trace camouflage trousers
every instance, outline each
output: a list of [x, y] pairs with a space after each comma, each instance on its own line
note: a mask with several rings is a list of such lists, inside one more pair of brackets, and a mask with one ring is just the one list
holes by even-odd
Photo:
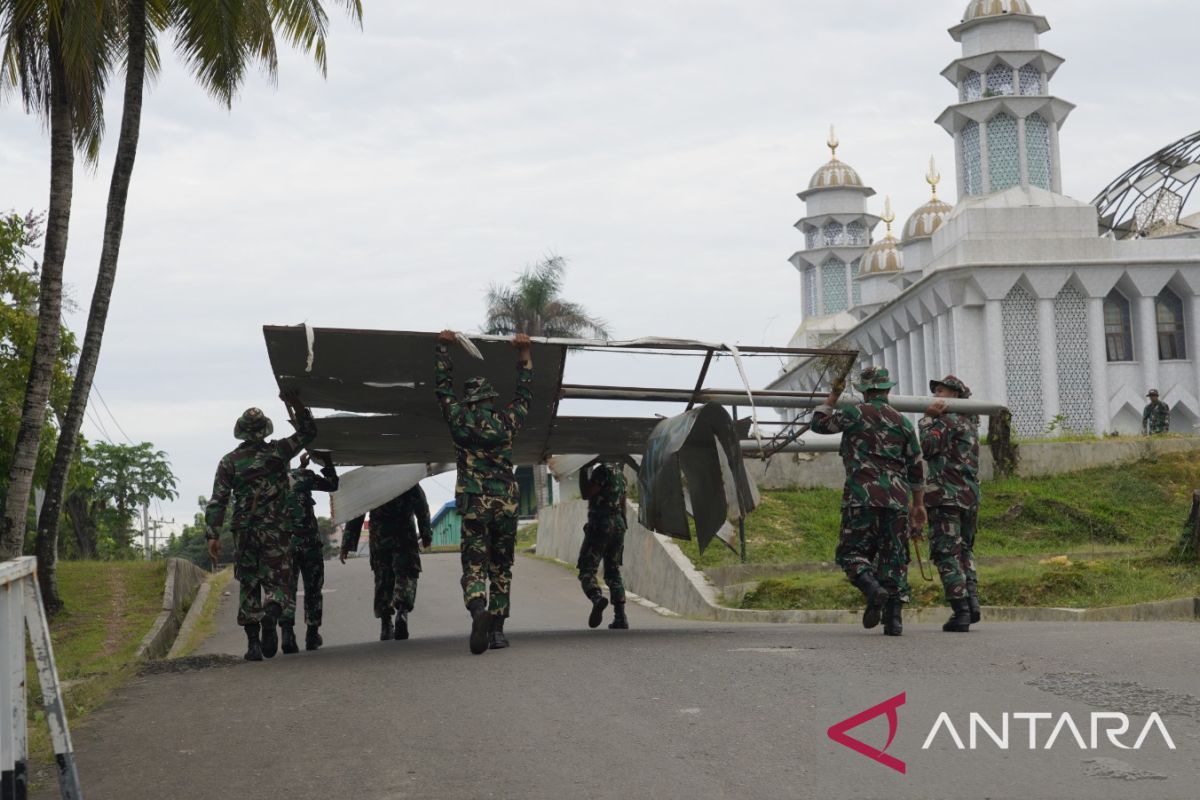
[[600, 523], [589, 522], [584, 528], [584, 537], [577, 563], [579, 578], [583, 591], [589, 597], [600, 591], [596, 576], [602, 560], [604, 564], [603, 577], [613, 603], [624, 603], [626, 599], [623, 579], [620, 570], [622, 564], [625, 526], [617, 522], [609, 521]]
[[287, 624], [295, 624], [297, 591], [302, 577], [304, 587], [304, 616], [306, 625], [317, 626], [322, 625], [323, 607], [322, 593], [324, 578], [324, 558], [323, 547], [319, 539], [294, 538], [288, 587], [287, 605], [283, 609], [282, 620]]
[[262, 525], [235, 532], [236, 549], [235, 576], [239, 582], [239, 606], [237, 621], [242, 626], [261, 622], [264, 615], [264, 609], [274, 605], [276, 614], [281, 614], [286, 606], [291, 569], [289, 538], [279, 528], [267, 525]]
[[865, 573], [872, 573], [883, 587], [903, 602], [909, 602], [910, 590], [907, 576], [909, 559], [908, 546], [909, 519], [907, 510], [872, 507], [852, 507], [842, 508], [842, 525], [836, 552], [836, 561], [851, 581]]
[[978, 511], [951, 506], [935, 506], [929, 508], [929, 537], [931, 561], [936, 565], [942, 582], [947, 600], [961, 599], [968, 596], [969, 589], [975, 586], [977, 581], [973, 553]]
[[404, 541], [391, 543], [387, 546], [371, 549], [371, 566], [374, 576], [374, 613], [377, 618], [395, 611], [411, 612], [414, 608], [421, 565], [419, 545], [415, 538], [405, 537]]
[[464, 603], [468, 605], [475, 599], [487, 599], [489, 610], [496, 616], [508, 617], [510, 610], [510, 593], [517, 523], [516, 515], [517, 507], [515, 499], [505, 497], [463, 493], [457, 498], [459, 510], [462, 516], [462, 539], [461, 543], [462, 583]]

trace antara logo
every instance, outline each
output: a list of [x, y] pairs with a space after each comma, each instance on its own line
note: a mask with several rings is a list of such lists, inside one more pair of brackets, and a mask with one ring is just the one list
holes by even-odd
[[[906, 763], [890, 755], [885, 752], [895, 738], [898, 728], [898, 720], [897, 709], [906, 703], [906, 693], [902, 691], [899, 695], [850, 717], [830, 727], [827, 732], [829, 738], [902, 774], [906, 774]], [[878, 749], [848, 735], [848, 731], [886, 713], [889, 729], [887, 741], [882, 749]]]

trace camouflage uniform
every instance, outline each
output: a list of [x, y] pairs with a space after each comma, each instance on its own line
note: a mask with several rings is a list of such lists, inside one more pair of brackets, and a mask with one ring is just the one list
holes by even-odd
[[[371, 510], [369, 531], [370, 564], [374, 575], [374, 613], [377, 618], [389, 616], [395, 611], [406, 613], [414, 610], [418, 581], [421, 570], [420, 541], [432, 539], [429, 506], [421, 486], [417, 485], [381, 506]], [[356, 551], [365, 515], [347, 522], [343, 537], [343, 551]]]
[[[814, 409], [811, 430], [824, 434], [843, 433], [840, 451], [847, 476], [842, 501], [842, 526], [835, 559], [856, 586], [861, 575], [872, 577], [878, 560], [878, 580], [894, 601], [907, 602], [910, 596], [907, 577], [910, 492], [924, 488], [924, 465], [919, 442], [912, 423], [889, 405], [884, 398], [877, 398], [851, 407], [822, 405]], [[891, 388], [886, 370], [869, 368], [863, 372], [860, 391], [877, 387]]]
[[338, 488], [339, 482], [334, 466], [325, 466], [320, 476], [308, 469], [294, 468], [289, 474], [290, 491], [286, 503], [287, 519], [291, 536], [291, 571], [287, 587], [287, 604], [284, 609], [282, 619], [285, 624], [294, 625], [298, 584], [302, 575], [305, 592], [304, 610], [306, 625], [321, 626], [323, 616], [324, 546], [321, 540], [314, 510], [313, 491], [335, 492]]
[[1142, 428], [1144, 433], [1151, 435], [1164, 434], [1169, 432], [1170, 424], [1170, 407], [1158, 398], [1157, 391], [1150, 395], [1152, 401], [1144, 408], [1142, 420]]
[[626, 603], [625, 589], [620, 569], [622, 562], [624, 536], [626, 531], [626, 482], [621, 465], [601, 463], [589, 472], [585, 468], [579, 471], [581, 495], [588, 483], [600, 490], [588, 499], [588, 518], [577, 564], [580, 583], [585, 594], [590, 598], [601, 594], [595, 575], [602, 559], [604, 563], [604, 582], [608, 586], [612, 604]]
[[518, 491], [512, 460], [512, 441], [528, 413], [532, 399], [532, 369], [523, 361], [517, 363], [517, 385], [514, 399], [503, 408], [493, 408], [491, 401], [499, 396], [485, 379], [469, 379], [461, 402], [455, 395], [452, 376], [452, 364], [447, 347], [437, 345], [435, 375], [437, 399], [457, 450], [456, 504], [462, 519], [462, 583], [464, 602], [469, 608], [473, 600], [486, 598], [489, 610], [495, 617], [506, 618], [510, 612], [511, 568], [514, 560]]
[[260, 623], [265, 615], [277, 621], [286, 604], [290, 567], [288, 531], [284, 504], [288, 494], [288, 462], [316, 436], [316, 425], [309, 411], [302, 407], [297, 414], [296, 433], [286, 438], [272, 441], [266, 439], [274, 429], [270, 421], [259, 409], [250, 409], [236, 422], [234, 435], [244, 442], [222, 458], [217, 467], [211, 498], [205, 512], [208, 538], [216, 538], [215, 532], [223, 523], [230, 496], [234, 499], [231, 527], [236, 549], [235, 574], [240, 584], [237, 623], [243, 626]]
[[[973, 595], [977, 580], [973, 552], [980, 495], [978, 476], [979, 460], [978, 417], [946, 411], [937, 417], [923, 417], [919, 424], [922, 451], [928, 465], [928, 478], [925, 502], [929, 512], [929, 536], [931, 559], [937, 566], [948, 602]], [[931, 390], [940, 384], [959, 393], [962, 398], [970, 397], [970, 390], [953, 375], [931, 383]]]

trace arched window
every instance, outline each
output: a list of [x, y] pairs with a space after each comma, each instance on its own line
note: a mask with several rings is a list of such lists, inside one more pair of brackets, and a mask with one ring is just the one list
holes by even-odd
[[861, 246], [867, 244], [866, 237], [866, 226], [861, 222], [856, 220], [849, 223], [846, 227], [846, 236], [847, 244], [854, 246]]
[[846, 263], [836, 257], [831, 257], [822, 265], [821, 270], [823, 309], [823, 314], [832, 314], [847, 310], [849, 306], [849, 289], [847, 285]]
[[811, 228], [805, 231], [805, 236], [806, 248], [811, 250], [818, 247], [819, 233], [818, 229], [814, 228]]
[[1025, 120], [1025, 131], [1029, 184], [1051, 190], [1051, 160], [1050, 127], [1039, 114], [1033, 114]]
[[989, 69], [986, 74], [987, 86], [985, 96], [998, 96], [1014, 94], [1013, 69], [1005, 64], [999, 64]]
[[1019, 153], [1017, 130], [1017, 119], [1005, 113], [1001, 113], [989, 120], [987, 124], [987, 144], [990, 179], [990, 191], [995, 192], [1004, 190], [1019, 184], [1020, 180]]
[[1106, 297], [1103, 304], [1107, 361], [1112, 362], [1133, 361], [1130, 306], [1128, 299], [1114, 288]]
[[1020, 90], [1020, 94], [1026, 96], [1043, 94], [1042, 88], [1041, 73], [1040, 69], [1032, 64], [1028, 64], [1020, 68], [1019, 72]]
[[815, 267], [809, 266], [803, 270], [802, 277], [803, 309], [803, 314], [805, 319], [812, 317], [816, 315], [816, 271]]
[[971, 121], [964, 126], [961, 133], [961, 142], [964, 171], [963, 180], [964, 184], [963, 189], [965, 195], [978, 195], [983, 193], [982, 176], [982, 160], [981, 151], [980, 128], [978, 123]]
[[1158, 296], [1155, 301], [1159, 354], [1159, 360], [1186, 360], [1185, 331], [1182, 300], [1169, 289], [1165, 288]]
[[823, 232], [824, 246], [835, 246], [843, 244], [843, 233], [844, 229], [842, 224], [838, 222], [829, 222], [824, 227]]
[[970, 71], [964, 79], [962, 84], [961, 99], [962, 102], [968, 102], [981, 99], [983, 95], [982, 84], [982, 77], [979, 72]]

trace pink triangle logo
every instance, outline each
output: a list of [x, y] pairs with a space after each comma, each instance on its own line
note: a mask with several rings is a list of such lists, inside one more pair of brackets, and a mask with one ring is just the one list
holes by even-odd
[[[898, 720], [897, 709], [906, 703], [906, 693], [902, 692], [896, 696], [850, 717], [830, 727], [827, 733], [830, 739], [849, 748], [902, 774], [906, 774], [906, 763], [885, 752], [895, 738], [898, 728]], [[887, 715], [889, 733], [887, 741], [882, 749], [878, 749], [848, 735], [847, 732], [883, 714]]]

